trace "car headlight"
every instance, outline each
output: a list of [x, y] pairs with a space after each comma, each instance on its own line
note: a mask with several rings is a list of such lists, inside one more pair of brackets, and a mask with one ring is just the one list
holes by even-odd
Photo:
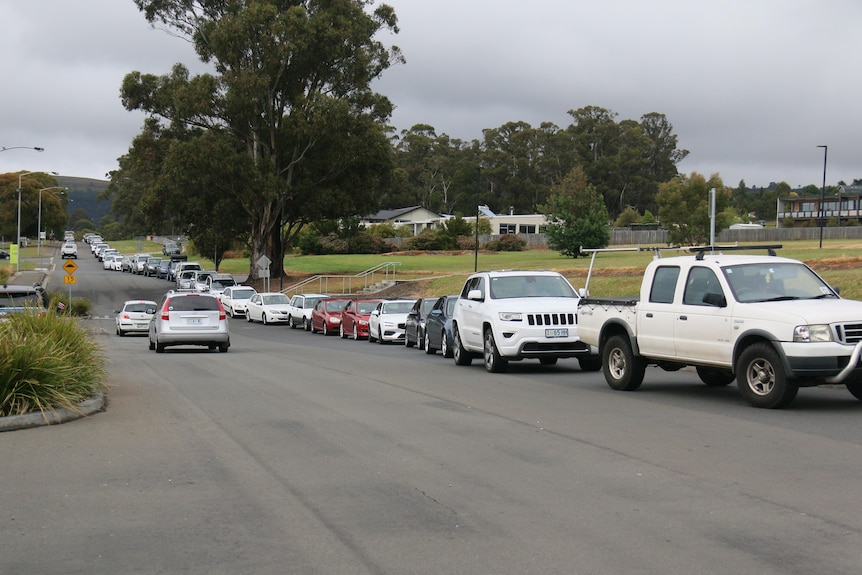
[[522, 314], [519, 312], [499, 312], [499, 316], [500, 320], [505, 321], [522, 321]]
[[825, 342], [834, 341], [833, 335], [829, 325], [803, 325], [801, 326], [796, 326], [794, 330], [794, 336], [793, 341], [802, 343], [817, 342]]

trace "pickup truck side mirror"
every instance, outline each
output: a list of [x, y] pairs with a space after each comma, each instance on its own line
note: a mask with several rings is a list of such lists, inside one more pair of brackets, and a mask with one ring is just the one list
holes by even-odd
[[468, 292], [467, 299], [472, 300], [481, 301], [484, 299], [482, 295], [482, 291], [478, 289], [473, 289]]
[[705, 293], [702, 300], [705, 303], [711, 306], [722, 308], [727, 306], [726, 298], [723, 294], [719, 293]]
[[581, 298], [588, 298], [589, 296], [589, 292], [587, 288], [578, 288], [578, 293]]

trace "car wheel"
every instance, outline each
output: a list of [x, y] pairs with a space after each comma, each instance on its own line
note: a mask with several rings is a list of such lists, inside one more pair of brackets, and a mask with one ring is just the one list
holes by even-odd
[[218, 349], [220, 353], [224, 353], [228, 352], [229, 346], [228, 344], [222, 344], [218, 346]]
[[162, 344], [156, 343], [155, 347], [155, 351], [158, 353], [163, 353], [165, 348], [166, 347]]
[[411, 341], [407, 332], [405, 330], [405, 339], [404, 341], [405, 347], [410, 348], [418, 344], [418, 341], [416, 342]]
[[329, 335], [329, 330], [328, 330], [326, 321], [324, 320], [321, 331], [324, 337]]
[[645, 373], [646, 363], [643, 359], [634, 355], [629, 341], [626, 336], [617, 335], [608, 339], [604, 347], [602, 355], [602, 366], [607, 383], [613, 389], [623, 391], [633, 391], [640, 387]]
[[451, 358], [453, 354], [453, 350], [449, 345], [447, 336], [444, 329], [441, 335], [441, 352], [444, 358]]
[[727, 386], [735, 380], [736, 376], [731, 370], [699, 366], [695, 368], [697, 373], [703, 383], [711, 387], [718, 387]]
[[253, 320], [250, 312], [247, 311], [246, 319], [248, 323], [253, 323]]
[[296, 325], [291, 315], [289, 315], [288, 318], [288, 323], [291, 329], [296, 329], [297, 326]]
[[463, 347], [457, 326], [453, 326], [453, 338], [454, 342], [453, 357], [456, 365], [465, 366], [472, 364], [472, 354]]
[[357, 341], [359, 340], [358, 327], [356, 324], [354, 324], [353, 339]]
[[383, 345], [385, 342], [383, 338], [381, 330], [378, 327], [378, 333], [377, 340], [379, 344]]
[[150, 340], [149, 338], [149, 343], [148, 341], [149, 346], [149, 350], [153, 350], [155, 349], [155, 345], [151, 338]]
[[758, 343], [748, 347], [741, 353], [736, 366], [736, 371], [740, 393], [750, 405], [763, 408], [778, 408], [786, 406], [794, 399], [798, 391], [798, 382], [787, 377], [782, 363], [778, 355], [771, 345], [766, 343]]
[[234, 316], [234, 314], [232, 308], [228, 308], [230, 309], [226, 309], [227, 313], [227, 315], [231, 318], [235, 317]]
[[339, 336], [341, 339], [345, 339], [347, 336], [348, 335], [344, 332], [343, 325], [340, 325], [339, 328]]
[[371, 334], [373, 333], [369, 325], [367, 340], [369, 343], [373, 343], [374, 339], [374, 336]]
[[310, 330], [310, 332], [314, 334], [318, 331], [315, 327], [313, 323], [314, 322], [309, 322]]
[[427, 332], [425, 335], [424, 346], [424, 350], [426, 354], [430, 355], [435, 354], [435, 350], [431, 344], [430, 337], [430, 336]]
[[125, 332], [119, 328], [119, 325], [116, 329], [116, 335], [120, 336], [121, 337], [125, 335]]
[[309, 320], [305, 318], [303, 318], [303, 329], [306, 331], [310, 331], [311, 328]]
[[491, 328], [485, 330], [483, 341], [483, 355], [485, 366], [487, 371], [493, 373], [498, 373], [505, 372], [508, 366], [508, 361], [500, 355]]
[[208, 350], [215, 350], [217, 346], [216, 344], [210, 344], [207, 346]]
[[423, 333], [421, 329], [417, 329], [417, 338], [416, 345], [420, 350], [424, 349], [427, 342], [426, 334]]
[[261, 320], [264, 325], [268, 325], [269, 322], [268, 321], [267, 316], [265, 312], [262, 313], [262, 318]]

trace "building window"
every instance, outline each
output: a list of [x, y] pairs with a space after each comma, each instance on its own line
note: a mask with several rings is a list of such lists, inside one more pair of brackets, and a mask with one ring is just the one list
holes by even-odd
[[516, 234], [516, 224], [505, 224], [501, 223], [499, 226], [499, 235], [512, 234]]
[[521, 224], [519, 227], [519, 233], [528, 234], [532, 234], [536, 233], [536, 227], [535, 225], [527, 224]]
[[800, 207], [800, 211], [805, 212], [812, 212], [816, 211], [815, 204], [813, 201], [807, 201], [805, 202], [801, 202]]

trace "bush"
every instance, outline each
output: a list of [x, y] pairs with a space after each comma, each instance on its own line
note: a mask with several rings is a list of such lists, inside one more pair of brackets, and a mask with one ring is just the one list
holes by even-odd
[[423, 230], [420, 234], [416, 235], [402, 243], [401, 250], [440, 250], [445, 249], [445, 242], [437, 232], [433, 230]]
[[104, 359], [98, 347], [73, 318], [49, 312], [44, 314], [29, 312], [9, 315], [6, 321], [0, 323], [0, 416], [20, 415], [37, 411], [47, 412], [60, 408], [76, 410], [78, 403], [106, 390], [104, 366]]
[[0, 266], [0, 284], [6, 284], [9, 280], [13, 272], [11, 266]]
[[490, 241], [485, 244], [484, 249], [491, 251], [522, 251], [526, 246], [526, 240], [525, 240], [516, 234], [503, 234], [499, 239]]
[[[58, 293], [50, 293], [49, 298], [48, 309], [54, 311], [61, 312], [67, 315], [78, 317], [89, 316], [91, 312], [91, 302], [85, 298], [73, 298], [70, 305], [68, 294]], [[58, 306], [59, 302], [63, 304], [62, 311]]]

